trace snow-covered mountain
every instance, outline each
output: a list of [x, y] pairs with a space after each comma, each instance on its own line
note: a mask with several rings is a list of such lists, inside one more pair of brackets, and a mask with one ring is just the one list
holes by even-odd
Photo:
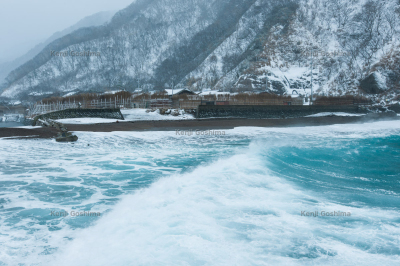
[[100, 26], [110, 21], [116, 11], [103, 11], [86, 17], [82, 19], [72, 26], [65, 29], [61, 31], [55, 33], [45, 41], [36, 45], [35, 47], [30, 50], [25, 54], [9, 62], [0, 63], [0, 84], [2, 84], [9, 73], [13, 70], [32, 59], [38, 54], [49, 44], [57, 39], [69, 34], [78, 29], [86, 27]]
[[73, 91], [102, 91], [121, 86], [129, 90], [137, 88], [160, 89], [168, 87], [187, 87], [197, 90], [208, 88], [223, 90], [266, 90], [281, 94], [310, 94], [311, 87], [315, 93], [327, 95], [366, 94], [389, 98], [398, 97], [400, 74], [400, 31], [400, 1], [395, 0], [191, 0], [137, 0], [125, 9], [116, 13], [109, 24], [96, 27], [80, 29], [49, 44], [33, 59], [11, 72], [7, 79], [8, 83], [1, 96], [25, 98], [34, 93], [50, 93], [60, 95]]

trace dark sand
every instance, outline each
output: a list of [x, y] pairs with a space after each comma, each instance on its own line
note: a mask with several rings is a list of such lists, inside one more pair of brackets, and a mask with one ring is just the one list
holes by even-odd
[[[377, 119], [367, 119], [364, 117], [346, 117], [332, 116], [330, 117], [310, 117], [283, 119], [241, 119], [237, 118], [225, 119], [210, 119], [188, 120], [152, 121], [118, 122], [120, 123], [104, 124], [80, 125], [66, 125], [69, 131], [82, 131], [101, 132], [124, 131], [164, 131], [187, 130], [213, 130], [232, 129], [236, 127], [292, 127], [315, 126], [319, 126], [336, 124], [359, 123], [377, 121]], [[388, 120], [398, 120], [400, 117], [393, 117]]]
[[[379, 117], [373, 118], [361, 116], [350, 116], [346, 117], [334, 116], [326, 117], [309, 117], [281, 119], [252, 119], [232, 118], [210, 119], [186, 120], [141, 121], [129, 122], [122, 121], [118, 123], [96, 124], [66, 124], [68, 131], [75, 132], [83, 131], [94, 132], [129, 131], [164, 131], [187, 130], [215, 130], [232, 129], [236, 127], [292, 127], [315, 126], [320, 126], [337, 124], [358, 123], [364, 123], [382, 120], [400, 120], [400, 117], [389, 117], [385, 118]], [[57, 134], [57, 130], [53, 128], [36, 128], [32, 129], [18, 128], [0, 128], [0, 138], [6, 137], [21, 138], [54, 138]]]
[[3, 137], [12, 138], [22, 139], [31, 138], [55, 138], [57, 135], [58, 131], [54, 128], [35, 128], [31, 129], [21, 128], [0, 128], [0, 138], [5, 138]]

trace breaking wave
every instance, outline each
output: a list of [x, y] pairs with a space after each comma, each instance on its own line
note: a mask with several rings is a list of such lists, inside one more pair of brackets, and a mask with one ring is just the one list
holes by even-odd
[[[40, 165], [35, 167], [29, 159], [22, 164], [12, 156], [1, 162], [2, 176], [20, 184], [1, 183], [6, 200], [1, 210], [7, 218], [2, 221], [1, 245], [6, 247], [0, 257], [5, 265], [18, 261], [30, 265], [83, 265], [338, 265], [377, 265], [398, 265], [400, 252], [400, 213], [400, 173], [398, 163], [400, 156], [400, 124], [382, 122], [368, 125], [313, 127], [298, 129], [265, 129], [243, 128], [227, 131], [226, 136], [175, 136], [173, 132], [139, 133], [81, 133], [80, 144], [63, 146], [66, 152], [57, 158], [57, 148], [43, 142], [42, 154], [32, 153], [12, 139], [10, 149], [24, 150], [33, 161], [39, 159]], [[59, 217], [46, 220], [49, 210], [95, 210], [102, 213], [100, 218]], [[47, 239], [47, 244], [38, 245], [42, 238]], [[102, 146], [95, 144], [100, 140], [106, 144]], [[33, 145], [34, 140], [25, 141]], [[59, 187], [61, 183], [70, 187]]]

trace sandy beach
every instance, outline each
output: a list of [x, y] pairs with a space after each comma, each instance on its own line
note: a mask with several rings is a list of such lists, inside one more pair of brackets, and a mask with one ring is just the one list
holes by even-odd
[[20, 127], [16, 128], [0, 128], [0, 138], [10, 138], [15, 139], [22, 138], [20, 139], [27, 138], [53, 138], [57, 136], [58, 131], [54, 128], [50, 128], [34, 127], [31, 128], [25, 127], [22, 128]]
[[[65, 124], [69, 131], [74, 132], [84, 131], [91, 132], [135, 131], [164, 131], [187, 130], [215, 130], [232, 129], [236, 127], [293, 127], [316, 126], [320, 126], [337, 124], [358, 123], [365, 123], [380, 120], [399, 120], [400, 117], [387, 117], [349, 116], [330, 116], [326, 117], [310, 117], [279, 119], [254, 119], [232, 118], [205, 119], [189, 120], [176, 120], [144, 121], [124, 121], [112, 123], [82, 124]], [[53, 128], [0, 128], [0, 138], [53, 138], [57, 135], [58, 131]]]

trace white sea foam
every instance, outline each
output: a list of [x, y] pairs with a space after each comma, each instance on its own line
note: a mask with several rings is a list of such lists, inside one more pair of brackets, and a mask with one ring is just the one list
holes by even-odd
[[[230, 265], [302, 265], [306, 264], [343, 265], [355, 264], [362, 265], [374, 265], [378, 263], [389, 265], [396, 265], [399, 257], [395, 255], [375, 254], [354, 245], [359, 241], [383, 247], [389, 242], [396, 243], [395, 235], [400, 235], [400, 229], [394, 226], [388, 226], [378, 229], [382, 239], [376, 239], [375, 234], [365, 235], [366, 230], [374, 230], [374, 223], [379, 223], [382, 217], [389, 219], [399, 217], [395, 211], [388, 211], [353, 208], [323, 201], [297, 189], [293, 184], [271, 175], [258, 155], [257, 148], [253, 147], [248, 153], [237, 155], [197, 169], [191, 173], [176, 175], [159, 180], [150, 187], [125, 198], [110, 213], [91, 228], [73, 235], [75, 239], [61, 252], [55, 254], [55, 261], [51, 261], [51, 265]], [[300, 216], [303, 210], [347, 211], [352, 213], [352, 217], [317, 218]], [[345, 225], [351, 221], [365, 219], [370, 222], [366, 225], [355, 222], [357, 227]], [[331, 219], [341, 219], [343, 224], [335, 222]]]
[[398, 135], [400, 131], [400, 120], [393, 120], [391, 121], [383, 121], [368, 123], [345, 124], [341, 124], [325, 126], [288, 127], [276, 128], [248, 127], [239, 127], [234, 129], [234, 133], [245, 136], [253, 136], [269, 134], [273, 137], [284, 139], [295, 142], [298, 137], [305, 137], [310, 140], [314, 139], [319, 140], [328, 138], [335, 139], [349, 139], [353, 138], [357, 139], [361, 138], [378, 137], [383, 137], [393, 135]]
[[311, 115], [305, 116], [308, 117], [317, 117], [334, 116], [363, 116], [364, 114], [347, 113], [343, 112], [321, 112], [323, 113], [319, 113]]
[[[49, 215], [51, 210], [83, 210], [89, 206], [92, 211], [99, 211], [103, 214], [112, 207], [110, 200], [118, 200], [122, 194], [130, 192], [126, 189], [133, 185], [154, 181], [159, 177], [168, 175], [182, 170], [182, 166], [173, 164], [182, 161], [181, 156], [195, 159], [199, 157], [196, 153], [219, 154], [213, 146], [206, 146], [200, 150], [191, 145], [200, 145], [199, 140], [182, 139], [178, 142], [172, 132], [163, 136], [156, 132], [147, 134], [112, 133], [108, 134], [100, 133], [79, 132], [79, 141], [74, 144], [57, 143], [53, 140], [12, 140], [0, 139], [0, 188], [2, 194], [0, 200], [0, 211], [4, 211], [0, 217], [0, 261], [9, 265], [14, 265], [19, 263], [34, 264], [42, 261], [42, 257], [63, 246], [68, 240], [72, 232], [81, 230], [70, 226], [76, 222], [71, 217], [55, 219], [54, 221], [39, 224], [35, 213], [40, 216]], [[204, 138], [204, 145], [215, 143], [215, 139]], [[109, 188], [117, 192], [116, 196], [108, 195]], [[21, 215], [25, 211], [32, 212], [32, 217]], [[58, 229], [51, 231], [47, 228], [52, 224]], [[86, 198], [83, 193], [91, 193]], [[72, 197], [65, 197], [69, 192]]]
[[113, 119], [97, 118], [70, 118], [66, 119], [58, 119], [57, 121], [61, 123], [68, 124], [94, 124], [103, 123], [105, 124], [110, 123], [114, 123], [118, 121], [117, 119]]
[[[53, 140], [0, 140], [0, 174], [3, 181], [19, 181], [25, 183], [2, 191], [4, 209], [22, 208], [26, 210], [79, 209], [89, 206], [104, 214], [96, 224], [82, 229], [71, 227], [71, 219], [59, 219], [58, 230], [49, 231], [48, 224], [39, 224], [34, 216], [25, 218], [13, 226], [11, 218], [19, 218], [10, 211], [0, 215], [0, 261], [10, 265], [21, 263], [40, 265], [46, 264], [77, 265], [283, 265], [326, 264], [396, 265], [399, 257], [390, 252], [398, 243], [399, 229], [395, 224], [385, 223], [381, 220], [395, 220], [399, 214], [389, 210], [349, 207], [325, 200], [271, 173], [264, 158], [270, 147], [284, 146], [337, 145], [340, 140], [387, 136], [400, 133], [400, 121], [389, 121], [363, 124], [294, 128], [253, 128], [243, 127], [227, 130], [225, 136], [179, 136], [174, 132], [116, 132], [108, 133], [76, 132], [80, 140], [74, 145], [57, 143]], [[79, 193], [69, 199], [71, 203], [39, 198], [39, 187], [33, 194], [23, 187], [36, 184], [44, 184], [50, 186], [70, 186]], [[127, 195], [109, 196], [103, 192], [109, 188], [121, 191], [135, 179], [138, 172], [148, 172], [154, 177], [153, 184]], [[302, 210], [317, 210], [350, 211], [352, 215], [352, 223], [337, 223], [325, 219], [299, 216]], [[193, 171], [181, 173], [182, 167], [178, 163], [186, 157], [190, 161], [202, 160]], [[78, 201], [84, 191], [93, 191], [91, 196]], [[115, 206], [103, 202], [114, 199], [122, 199]], [[205, 157], [221, 158], [214, 164]], [[360, 243], [374, 248], [363, 248]], [[124, 178], [118, 176], [126, 171]], [[60, 178], [56, 183], [52, 178]]]

